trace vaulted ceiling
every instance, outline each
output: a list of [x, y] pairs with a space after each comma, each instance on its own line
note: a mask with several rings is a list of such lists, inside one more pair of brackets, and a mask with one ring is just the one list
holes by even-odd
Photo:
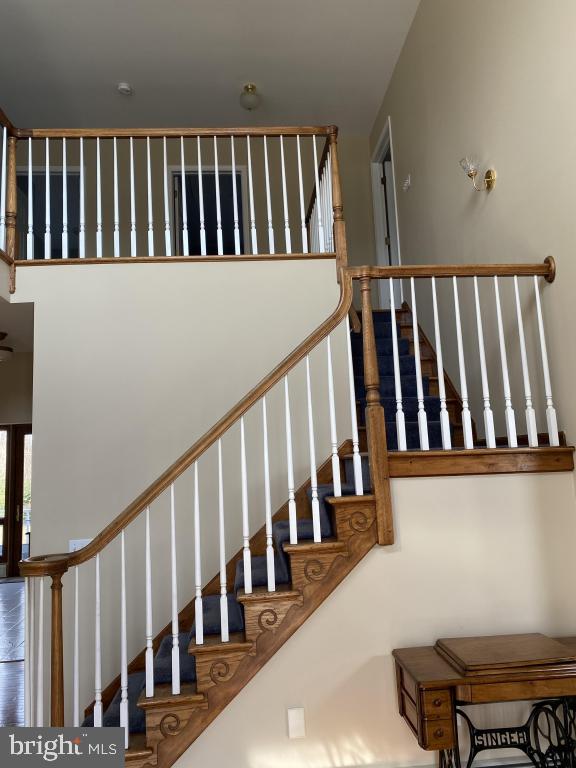
[[[0, 7], [0, 105], [17, 126], [28, 127], [160, 126], [165, 125], [204, 126], [258, 124], [337, 124], [348, 133], [367, 133], [370, 129], [420, 0], [2, 0]], [[252, 114], [242, 110], [237, 101], [244, 82], [255, 82], [263, 98], [262, 107]], [[118, 81], [129, 81], [135, 90], [132, 97], [123, 97], [115, 91]]]

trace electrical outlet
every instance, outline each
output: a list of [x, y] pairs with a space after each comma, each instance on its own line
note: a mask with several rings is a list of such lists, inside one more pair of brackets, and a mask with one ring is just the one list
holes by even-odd
[[288, 724], [288, 735], [290, 739], [302, 739], [306, 737], [305, 716], [304, 708], [287, 708]]
[[93, 539], [76, 539], [74, 540], [69, 540], [69, 547], [68, 552], [75, 552], [81, 549], [89, 544]]

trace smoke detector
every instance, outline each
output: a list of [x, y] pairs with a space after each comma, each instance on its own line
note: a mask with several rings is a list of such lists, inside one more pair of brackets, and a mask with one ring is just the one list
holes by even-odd
[[126, 96], [131, 96], [133, 93], [133, 89], [130, 83], [124, 82], [119, 82], [117, 85], [117, 90], [121, 95]]

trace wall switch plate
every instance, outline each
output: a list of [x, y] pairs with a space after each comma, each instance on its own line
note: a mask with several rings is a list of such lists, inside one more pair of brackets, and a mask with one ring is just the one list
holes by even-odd
[[81, 549], [89, 544], [93, 539], [75, 539], [73, 540], [69, 540], [69, 547], [68, 552], [75, 552]]
[[305, 716], [304, 708], [287, 708], [288, 722], [288, 735], [290, 739], [302, 739], [306, 737]]

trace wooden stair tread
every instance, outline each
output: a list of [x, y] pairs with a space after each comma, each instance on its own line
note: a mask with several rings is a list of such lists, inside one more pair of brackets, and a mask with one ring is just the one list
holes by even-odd
[[181, 694], [172, 694], [171, 683], [155, 686], [154, 697], [146, 697], [144, 690], [140, 696], [137, 706], [143, 709], [151, 709], [157, 707], [163, 707], [175, 704], [203, 704], [206, 700], [206, 695], [197, 693], [195, 683], [185, 683], [181, 684]]
[[244, 633], [231, 633], [230, 638], [228, 642], [223, 642], [220, 635], [213, 635], [205, 636], [203, 645], [197, 645], [193, 639], [188, 646], [188, 652], [196, 657], [205, 654], [221, 652], [227, 653], [237, 651], [244, 651], [249, 652], [253, 648], [253, 643], [246, 641]]
[[239, 590], [236, 596], [237, 601], [241, 603], [259, 602], [265, 600], [267, 601], [293, 599], [295, 600], [300, 599], [301, 595], [299, 591], [293, 589], [289, 584], [278, 585], [274, 592], [268, 591], [266, 587], [254, 587], [252, 593], [245, 593], [243, 589]]
[[347, 550], [346, 544], [336, 539], [325, 539], [320, 542], [307, 541], [296, 544], [283, 544], [284, 551], [290, 554], [314, 554], [334, 552], [342, 552]]
[[130, 734], [130, 745], [125, 754], [125, 758], [126, 762], [140, 760], [149, 757], [153, 754], [153, 750], [147, 746], [146, 739], [146, 734], [142, 733]]

